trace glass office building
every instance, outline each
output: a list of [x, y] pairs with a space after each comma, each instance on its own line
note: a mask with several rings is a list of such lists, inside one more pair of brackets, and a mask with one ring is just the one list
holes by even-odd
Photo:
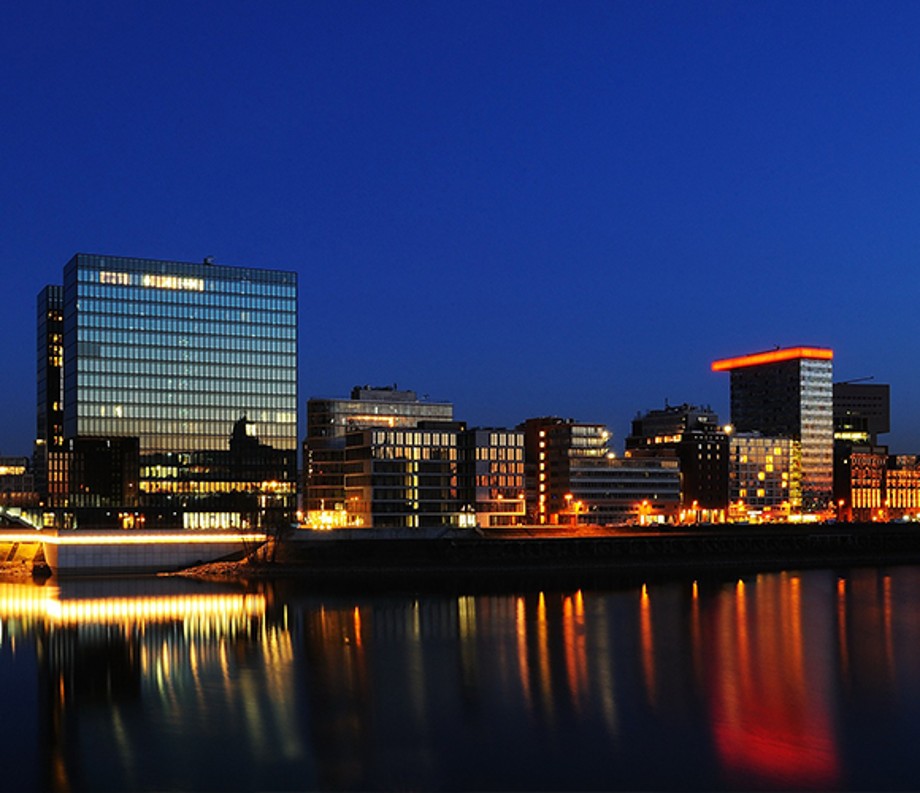
[[819, 512], [829, 508], [833, 494], [833, 351], [825, 348], [798, 347], [780, 349], [717, 361], [712, 364], [713, 371], [730, 371], [732, 424], [738, 432], [759, 432], [766, 436], [787, 437], [799, 442], [800, 460], [798, 473], [801, 486], [801, 504], [791, 504], [807, 512]]
[[63, 430], [66, 439], [131, 437], [138, 438], [138, 502], [168, 523], [171, 513], [188, 528], [251, 526], [293, 513], [296, 498], [297, 358], [297, 288], [296, 273], [219, 265], [78, 254], [65, 266], [63, 292], [64, 371]]

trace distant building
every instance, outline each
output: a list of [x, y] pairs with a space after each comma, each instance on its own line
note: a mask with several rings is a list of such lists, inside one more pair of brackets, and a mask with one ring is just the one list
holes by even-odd
[[612, 434], [603, 424], [585, 424], [557, 417], [528, 418], [521, 427], [524, 431], [526, 490], [528, 517], [533, 523], [542, 524], [556, 522], [560, 513], [570, 510], [573, 502], [572, 483], [572, 472], [575, 462], [584, 459], [604, 459], [610, 454], [609, 443]]
[[359, 430], [375, 428], [403, 429], [416, 427], [420, 421], [453, 421], [453, 404], [445, 402], [435, 402], [419, 398], [414, 390], [399, 390], [396, 386], [372, 387], [366, 385], [353, 387], [350, 398], [310, 398], [307, 404], [307, 434], [303, 444], [304, 474], [304, 511], [317, 515], [345, 508], [345, 477], [346, 435]]
[[461, 508], [475, 513], [477, 525], [485, 528], [518, 524], [525, 520], [524, 434], [520, 431], [503, 428], [484, 428], [478, 427], [464, 430], [458, 436], [459, 470], [459, 485]]
[[632, 422], [632, 431], [625, 443], [626, 449], [634, 457], [641, 455], [663, 456], [671, 453], [679, 460], [681, 483], [680, 501], [684, 510], [691, 510], [707, 520], [723, 518], [729, 502], [729, 437], [719, 423], [718, 416], [712, 410], [684, 403], [678, 406], [671, 406], [641, 414]]
[[800, 489], [799, 442], [783, 436], [771, 437], [755, 433], [733, 433], [729, 439], [730, 457], [730, 513], [733, 520], [780, 521], [788, 519], [801, 502]]
[[545, 524], [592, 524], [605, 525], [644, 522], [672, 521], [676, 519], [680, 503], [680, 469], [678, 460], [675, 456], [616, 458], [610, 448], [611, 434], [605, 425], [584, 423], [557, 417], [530, 418], [524, 422], [526, 489], [529, 521]]
[[[60, 490], [61, 471], [63, 464], [61, 453], [63, 446], [63, 359], [64, 346], [63, 305], [63, 288], [58, 285], [48, 285], [38, 294], [37, 305], [37, 430], [33, 460], [35, 476], [35, 485], [41, 502], [46, 506], [50, 504], [49, 495], [54, 490]], [[50, 479], [58, 482], [58, 487], [49, 487], [49, 472], [50, 468], [58, 473]]]
[[460, 500], [458, 474], [458, 437], [465, 425], [455, 422], [422, 421], [414, 427], [362, 429], [347, 434], [345, 464], [345, 500], [349, 525], [357, 527], [422, 529], [427, 528], [447, 528], [476, 524], [471, 511], [464, 511]]
[[34, 475], [28, 457], [2, 456], [0, 460], [0, 508], [20, 507], [32, 507], [38, 504], [38, 494], [36, 490]]
[[878, 435], [888, 433], [890, 429], [890, 386], [885, 384], [847, 382], [833, 383], [833, 414], [835, 439], [860, 443], [867, 443], [872, 446], [878, 445]]
[[834, 500], [838, 519], [850, 521], [878, 520], [881, 514], [886, 514], [886, 471], [888, 467], [888, 448], [878, 444], [878, 436], [890, 431], [890, 390], [888, 385], [858, 382], [843, 382], [833, 384], [834, 406]]
[[880, 512], [886, 507], [886, 470], [889, 462], [889, 458], [886, 447], [878, 447], [868, 444], [859, 444], [847, 441], [835, 441], [834, 496], [838, 520], [862, 522], [878, 519]]
[[[137, 444], [138, 464], [136, 483], [136, 506], [148, 525], [252, 527], [291, 518], [296, 505], [297, 347], [297, 274], [283, 271], [83, 254], [76, 254], [65, 267], [63, 288], [49, 287], [39, 297], [39, 445], [52, 446], [59, 408], [63, 410], [62, 457], [59, 468], [49, 462], [47, 489], [55, 507], [80, 512], [82, 519], [99, 525], [113, 510], [101, 507], [94, 512], [85, 502], [116, 498], [120, 486], [134, 478], [126, 462], [132, 442]], [[234, 469], [230, 446], [235, 427], [242, 418], [260, 444], [277, 452], [261, 456], [244, 471]], [[56, 349], [58, 304], [63, 320], [63, 400], [56, 400]], [[114, 454], [107, 465], [114, 478], [96, 473], [106, 449]]]
[[681, 501], [680, 463], [676, 457], [659, 456], [617, 457], [606, 456], [601, 458], [584, 457], [573, 460], [570, 470], [570, 502], [557, 518], [557, 522], [606, 525], [674, 523], [678, 521]]
[[879, 515], [886, 520], [907, 517], [920, 520], [920, 455], [890, 455], [885, 473], [885, 492], [884, 511]]
[[731, 422], [739, 433], [759, 432], [766, 436], [790, 438], [798, 443], [801, 457], [796, 462], [801, 484], [801, 503], [791, 503], [793, 509], [813, 513], [824, 512], [831, 508], [833, 496], [833, 424], [832, 349], [798, 347], [780, 349], [715, 361], [712, 366], [713, 371], [729, 371], [731, 378]]

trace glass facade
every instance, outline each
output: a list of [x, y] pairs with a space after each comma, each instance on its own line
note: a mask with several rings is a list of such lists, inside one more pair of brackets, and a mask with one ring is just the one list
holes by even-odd
[[[224, 523], [249, 525], [266, 511], [292, 511], [296, 492], [297, 364], [297, 292], [296, 273], [215, 265], [78, 254], [65, 267], [63, 298], [64, 370], [64, 437], [134, 437], [138, 438], [140, 502], [143, 506], [220, 514]], [[199, 516], [191, 524], [214, 523]]]
[[714, 371], [731, 371], [731, 403], [732, 423], [738, 432], [757, 432], [774, 437], [787, 437], [799, 442], [800, 459], [798, 465], [801, 488], [801, 504], [792, 505], [807, 512], [820, 512], [831, 507], [833, 495], [833, 410], [832, 351], [818, 348], [792, 348], [714, 362]]

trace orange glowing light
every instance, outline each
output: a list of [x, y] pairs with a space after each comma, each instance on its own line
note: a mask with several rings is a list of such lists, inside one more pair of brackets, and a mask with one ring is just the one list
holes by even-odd
[[713, 372], [730, 371], [735, 369], [799, 359], [833, 360], [833, 350], [825, 348], [799, 347], [774, 350], [742, 356], [717, 360], [712, 363], [711, 367]]

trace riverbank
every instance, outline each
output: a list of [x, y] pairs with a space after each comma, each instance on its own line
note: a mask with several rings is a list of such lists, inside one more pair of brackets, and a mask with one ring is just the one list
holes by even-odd
[[595, 583], [642, 579], [653, 576], [764, 572], [782, 569], [920, 563], [920, 526], [913, 524], [833, 524], [829, 525], [712, 526], [689, 530], [655, 531], [595, 528], [570, 534], [564, 530], [523, 530], [480, 535], [474, 532], [451, 532], [419, 538], [417, 534], [388, 532], [376, 538], [373, 532], [294, 532], [273, 548], [264, 549], [259, 559], [201, 565], [182, 573], [193, 577], [215, 579], [294, 578], [317, 587], [348, 588], [356, 586], [431, 586], [465, 584], [591, 581]]

